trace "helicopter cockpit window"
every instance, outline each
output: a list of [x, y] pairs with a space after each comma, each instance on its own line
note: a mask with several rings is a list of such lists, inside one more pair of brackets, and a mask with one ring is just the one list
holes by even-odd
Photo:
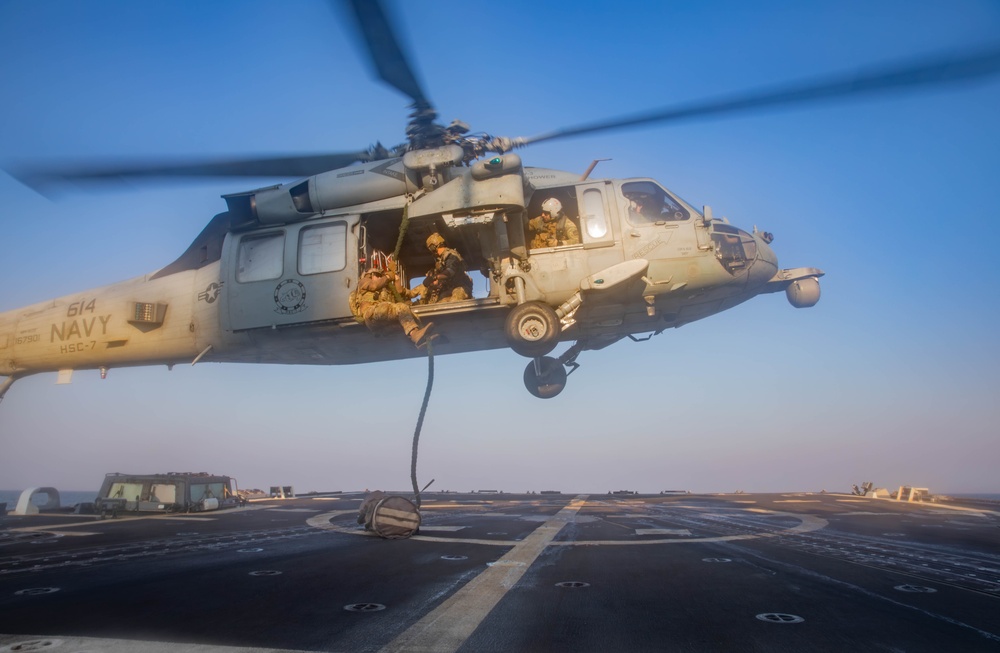
[[711, 237], [715, 247], [716, 256], [725, 268], [733, 273], [745, 269], [749, 263], [755, 259], [757, 252], [756, 242], [749, 233], [728, 225], [716, 224], [712, 229]]
[[299, 238], [299, 257], [298, 266], [300, 274], [306, 275], [321, 273], [345, 269], [347, 262], [346, 244], [347, 240], [347, 224], [342, 222], [337, 222], [302, 229]]
[[283, 270], [284, 234], [282, 232], [258, 236], [245, 237], [241, 242], [238, 258], [237, 281], [242, 283], [280, 278]]
[[627, 214], [629, 223], [636, 226], [666, 222], [687, 220], [690, 216], [688, 211], [682, 207], [661, 188], [653, 182], [644, 181], [626, 183], [622, 185], [622, 193], [627, 201]]

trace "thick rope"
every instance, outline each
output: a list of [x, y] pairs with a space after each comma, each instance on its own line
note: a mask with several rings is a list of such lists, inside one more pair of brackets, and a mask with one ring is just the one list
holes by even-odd
[[403, 208], [402, 217], [399, 233], [394, 251], [391, 258], [394, 267], [390, 270], [396, 278], [391, 279], [392, 282], [388, 286], [395, 302], [401, 302], [405, 300], [397, 286], [400, 270], [396, 265], [398, 262], [405, 235], [408, 227], [409, 218], [408, 213], [409, 204], [412, 200], [410, 198]]
[[402, 218], [399, 233], [393, 255], [393, 260], [398, 261], [406, 232], [408, 227], [409, 218], [408, 214], [409, 202], [406, 203], [403, 208]]
[[434, 368], [432, 346], [432, 339], [427, 341], [428, 365], [428, 378], [423, 400], [416, 425], [412, 443], [411, 466], [411, 480], [417, 508], [419, 509], [421, 503], [420, 494], [421, 490], [419, 488], [416, 475], [419, 437], [429, 400], [433, 384], [434, 372]]

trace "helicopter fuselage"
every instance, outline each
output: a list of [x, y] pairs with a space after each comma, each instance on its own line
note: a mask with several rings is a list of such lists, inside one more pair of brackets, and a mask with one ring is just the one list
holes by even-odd
[[[479, 272], [473, 298], [464, 301], [412, 305], [413, 314], [436, 323], [435, 355], [515, 346], [520, 336], [509, 320], [513, 306], [532, 303], [560, 319], [549, 341], [576, 341], [574, 352], [560, 361], [571, 366], [580, 350], [601, 348], [629, 335], [656, 334], [731, 308], [761, 293], [785, 290], [794, 306], [810, 306], [818, 300], [821, 271], [811, 268], [780, 270], [767, 233], [743, 231], [694, 208], [650, 179], [582, 180], [567, 172], [522, 167], [516, 155], [499, 156], [482, 165], [456, 167], [436, 150], [421, 160], [392, 159], [325, 173], [300, 182], [227, 197], [230, 211], [219, 215], [178, 260], [153, 274], [0, 314], [0, 374], [12, 379], [40, 372], [210, 361], [287, 364], [350, 364], [423, 356], [395, 325], [372, 332], [352, 315], [350, 296], [364, 270], [391, 253], [404, 284], [414, 287], [434, 261], [423, 243], [435, 231], [461, 253], [470, 272]], [[579, 229], [579, 243], [534, 247], [528, 223], [549, 198], [559, 199], [566, 217]], [[527, 354], [538, 361], [546, 352], [531, 350]]]

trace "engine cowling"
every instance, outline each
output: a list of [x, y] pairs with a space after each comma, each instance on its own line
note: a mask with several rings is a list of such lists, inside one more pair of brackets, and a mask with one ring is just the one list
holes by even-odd
[[793, 307], [800, 308], [805, 308], [814, 306], [820, 300], [820, 285], [817, 277], [808, 277], [793, 281], [786, 287], [786, 296], [789, 302]]
[[413, 183], [407, 184], [407, 171], [404, 167], [401, 158], [352, 166], [315, 175], [299, 182], [258, 190], [251, 194], [250, 206], [253, 216], [259, 224], [278, 224], [305, 220], [326, 211], [403, 195], [419, 187]]

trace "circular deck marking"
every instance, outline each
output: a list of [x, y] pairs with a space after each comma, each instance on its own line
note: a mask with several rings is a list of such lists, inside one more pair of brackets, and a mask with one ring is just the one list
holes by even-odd
[[60, 591], [60, 588], [50, 587], [41, 587], [37, 588], [28, 588], [14, 592], [15, 595], [24, 596], [31, 596], [48, 594]]
[[554, 584], [558, 587], [575, 589], [588, 587], [591, 585], [585, 582], [579, 581], [567, 581], [565, 582], [561, 582]]
[[908, 584], [904, 584], [893, 587], [898, 591], [913, 593], [936, 593], [937, 590], [933, 588]]
[[[826, 528], [828, 520], [812, 515], [768, 510], [764, 512], [751, 508], [726, 513], [728, 517], [748, 515], [748, 511], [759, 517], [793, 519], [799, 523], [793, 526], [774, 523], [764, 525], [744, 524], [751, 528], [757, 527], [759, 532], [709, 537], [693, 537], [689, 536], [638, 540], [633, 539], [611, 540], [579, 540], [551, 541], [546, 546], [644, 546], [664, 544], [715, 543], [770, 538], [811, 532]], [[357, 510], [346, 510], [321, 514], [307, 520], [308, 524], [315, 528], [347, 534], [365, 536], [370, 534], [351, 523], [342, 525], [332, 523], [333, 519], [346, 515], [357, 516]], [[407, 539], [427, 542], [472, 544], [507, 547], [514, 546], [523, 539], [481, 539], [415, 535]], [[574, 524], [587, 523], [598, 519], [589, 516], [573, 518]], [[683, 510], [704, 510], [698, 506], [673, 506]], [[655, 515], [663, 519], [668, 515]], [[525, 517], [512, 515], [511, 518]], [[540, 521], [532, 516], [532, 521]]]
[[789, 624], [796, 623], [801, 623], [806, 620], [801, 616], [784, 613], [763, 613], [756, 615], [756, 619], [771, 623]]
[[254, 576], [272, 576], [281, 575], [283, 572], [275, 570], [261, 570], [249, 572], [249, 575]]
[[344, 606], [344, 610], [355, 612], [371, 612], [380, 611], [386, 609], [386, 606], [382, 604], [372, 603], [357, 603], [355, 604], [351, 604]]

